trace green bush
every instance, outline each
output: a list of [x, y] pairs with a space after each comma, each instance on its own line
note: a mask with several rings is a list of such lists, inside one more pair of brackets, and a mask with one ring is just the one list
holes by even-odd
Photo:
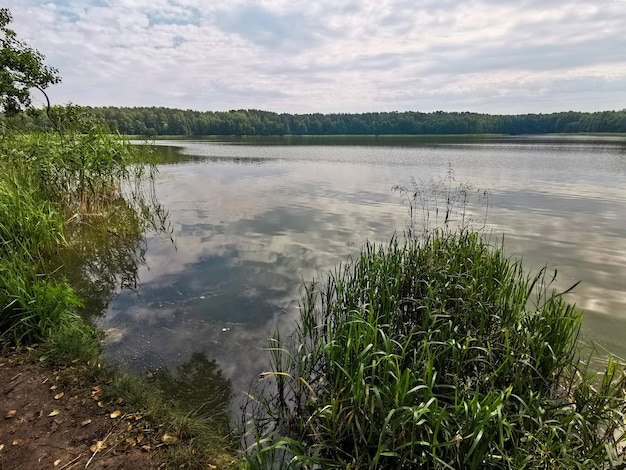
[[422, 239], [394, 240], [386, 247], [367, 244], [359, 258], [330, 274], [324, 284], [311, 283], [301, 303], [299, 322], [294, 336], [284, 341], [277, 332], [271, 340], [272, 370], [266, 374], [273, 381], [263, 390], [252, 391], [249, 407], [255, 436], [247, 460], [253, 468], [600, 468], [623, 462], [617, 446], [623, 440], [624, 376], [611, 360], [598, 381], [579, 358], [580, 313], [550, 287], [553, 280], [544, 270], [534, 276], [525, 275], [520, 264], [505, 257], [501, 248], [488, 245], [477, 232], [462, 230], [456, 233], [436, 231]]

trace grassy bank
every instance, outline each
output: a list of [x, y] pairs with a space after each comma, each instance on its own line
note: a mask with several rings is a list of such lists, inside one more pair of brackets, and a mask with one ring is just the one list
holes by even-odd
[[141, 412], [159, 433], [174, 436], [177, 444], [167, 446], [170, 466], [175, 468], [206, 468], [209, 461], [223, 468], [233, 465], [234, 454], [226, 412], [228, 404], [220, 402], [221, 413], [203, 414], [161, 391], [156, 384], [128, 376], [102, 363], [100, 356], [101, 334], [84, 320], [97, 316], [120, 285], [132, 284], [144, 247], [144, 235], [147, 230], [159, 230], [166, 226], [166, 215], [154, 198], [152, 179], [156, 170], [148, 149], [130, 145], [126, 139], [108, 132], [79, 110], [69, 107], [55, 110], [56, 131], [46, 133], [12, 133], [6, 126], [0, 127], [0, 344], [7, 350], [34, 346], [33, 360], [43, 365], [68, 365], [68, 380], [82, 383], [89, 388], [95, 383], [108, 382], [103, 398], [122, 399], [127, 409]]
[[589, 357], [581, 357], [579, 338], [582, 314], [565, 301], [564, 293], [551, 290], [554, 275], [544, 270], [535, 275], [526, 274], [519, 263], [506, 257], [501, 246], [490, 246], [478, 233], [462, 228], [455, 232], [440, 230], [418, 237], [411, 235], [386, 245], [367, 245], [359, 258], [336, 269], [323, 282], [310, 284], [300, 305], [300, 319], [294, 336], [284, 337], [277, 331], [270, 343], [272, 385], [252, 392], [248, 408], [251, 428], [248, 462], [252, 468], [418, 468], [448, 469], [477, 468], [609, 468], [622, 464], [623, 420], [626, 409], [623, 368], [611, 360], [599, 375], [588, 369]]

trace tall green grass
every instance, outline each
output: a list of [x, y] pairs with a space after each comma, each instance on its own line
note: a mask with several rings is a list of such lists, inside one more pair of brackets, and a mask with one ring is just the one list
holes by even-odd
[[106, 214], [107, 207], [121, 198], [133, 202], [152, 197], [145, 183], [150, 182], [156, 170], [152, 156], [146, 147], [133, 146], [122, 136], [111, 133], [96, 122], [92, 121], [78, 109], [69, 107], [55, 110], [59, 121], [63, 126], [59, 132], [16, 134], [5, 135], [0, 141], [0, 150], [4, 155], [3, 164], [10, 172], [28, 176], [38, 189], [44, 199], [56, 203], [59, 210], [69, 217], [73, 215], [99, 215]]
[[42, 198], [39, 188], [27, 175], [21, 175], [15, 171], [8, 171], [0, 181], [0, 333], [18, 343], [23, 341], [32, 342], [47, 334], [62, 321], [63, 317], [81, 302], [65, 282], [50, 282], [45, 273], [45, 259], [58, 249], [61, 244], [65, 243], [65, 230], [64, 219], [54, 204]]
[[[104, 232], [117, 231], [134, 253], [135, 242], [150, 225], [146, 220], [164, 221], [166, 215], [155, 201], [151, 183], [155, 168], [147, 156], [119, 136], [110, 134], [81, 111], [71, 107], [55, 109], [58, 131], [45, 133], [11, 133], [3, 126], [0, 135], [0, 337], [13, 343], [42, 341], [65, 324], [77, 324], [76, 308], [81, 304], [73, 289], [59, 273], [70, 247], [86, 245], [80, 239], [85, 227], [101, 226]], [[69, 330], [85, 333], [83, 326]], [[89, 264], [88, 256], [82, 258], [85, 265]], [[83, 272], [86, 278], [93, 273]]]
[[323, 283], [309, 284], [300, 305], [300, 318], [294, 336], [284, 339], [276, 332], [270, 343], [272, 385], [252, 392], [248, 409], [253, 431], [247, 460], [252, 468], [605, 468], [623, 463], [621, 448], [625, 407], [623, 369], [611, 360], [599, 377], [593, 374], [579, 356], [581, 313], [565, 301], [564, 293], [552, 290], [553, 277], [545, 269], [535, 275], [525, 274], [520, 263], [504, 256], [502, 246], [491, 246], [476, 232], [464, 229], [458, 231], [434, 230], [422, 238], [410, 236], [384, 246], [367, 243], [359, 258], [334, 270]]

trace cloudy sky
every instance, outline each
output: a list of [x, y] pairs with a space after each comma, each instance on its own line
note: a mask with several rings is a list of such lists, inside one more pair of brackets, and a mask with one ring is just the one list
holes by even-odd
[[89, 105], [162, 106], [208, 110], [251, 108], [293, 113], [434, 110], [503, 113], [612, 110], [626, 107], [626, 0], [381, 0], [4, 0], [3, 5], [11, 10], [19, 37], [45, 54], [47, 63], [58, 68], [64, 82], [48, 90], [53, 102]]

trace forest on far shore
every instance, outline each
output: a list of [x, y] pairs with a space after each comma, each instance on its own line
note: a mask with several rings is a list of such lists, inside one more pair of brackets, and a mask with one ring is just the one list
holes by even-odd
[[[151, 136], [170, 135], [193, 136], [212, 135], [409, 135], [456, 134], [511, 134], [582, 133], [626, 133], [626, 111], [578, 112], [573, 111], [543, 114], [495, 115], [466, 112], [375, 112], [354, 114], [346, 113], [324, 114], [289, 114], [250, 109], [212, 112], [206, 112], [158, 107], [78, 107], [102, 120], [111, 129], [123, 134]], [[18, 127], [28, 131], [45, 129], [51, 125], [44, 110], [35, 110], [9, 119]]]

